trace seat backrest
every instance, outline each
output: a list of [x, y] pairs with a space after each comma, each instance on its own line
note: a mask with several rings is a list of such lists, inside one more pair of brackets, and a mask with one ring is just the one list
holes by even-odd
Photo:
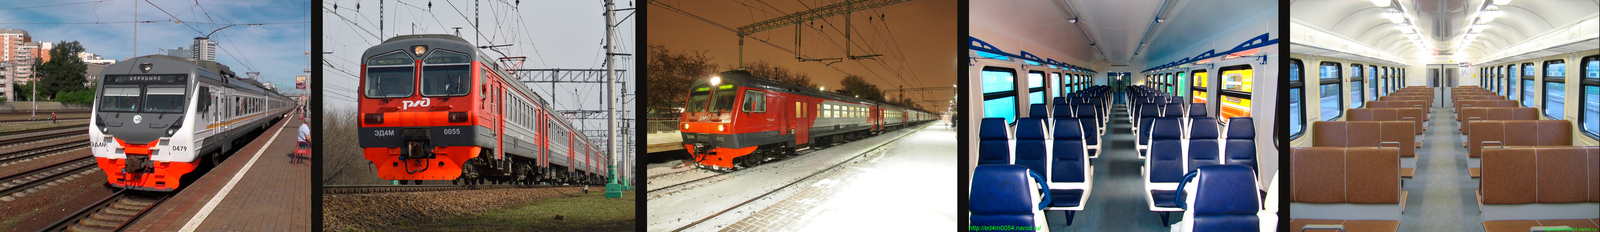
[[1189, 210], [1193, 215], [1193, 231], [1236, 231], [1246, 228], [1256, 229], [1260, 227], [1258, 215], [1261, 203], [1255, 182], [1256, 176], [1250, 168], [1236, 165], [1204, 166], [1197, 170], [1195, 192], [1192, 196], [1193, 204]]
[[1540, 118], [1538, 109], [1527, 107], [1462, 107], [1458, 113], [1458, 119], [1463, 125], [1459, 128], [1463, 134], [1470, 134], [1471, 130], [1469, 122], [1479, 120], [1537, 120]]
[[1187, 117], [1194, 118], [1207, 117], [1207, 109], [1204, 103], [1191, 103], [1189, 107]]
[[978, 165], [995, 164], [1010, 164], [1011, 160], [1010, 133], [1004, 118], [983, 118], [980, 123], [979, 134], [980, 141], [979, 148], [980, 148]]
[[1015, 165], [979, 165], [974, 171], [971, 184], [969, 205], [970, 215], [970, 221], [973, 226], [1007, 226], [1028, 227], [1035, 226], [1036, 218], [1037, 205], [1034, 204], [1037, 191], [1031, 187], [1027, 168]]
[[1052, 118], [1071, 118], [1075, 115], [1072, 109], [1076, 108], [1076, 105], [1068, 105], [1062, 104], [1064, 105], [1059, 105], [1052, 110]]
[[1151, 128], [1151, 137], [1148, 150], [1148, 157], [1150, 165], [1149, 173], [1150, 183], [1177, 183], [1187, 171], [1184, 167], [1185, 163], [1183, 159], [1182, 141], [1181, 137], [1183, 133], [1180, 118], [1161, 117], [1155, 118]]
[[1168, 103], [1173, 103], [1184, 104], [1188, 102], [1188, 100], [1181, 96], [1173, 96], [1169, 97]]
[[1085, 144], [1090, 145], [1098, 145], [1099, 139], [1098, 139], [1100, 119], [1098, 116], [1098, 112], [1093, 105], [1084, 104], [1077, 106], [1075, 116], [1078, 121]]
[[1479, 189], [1481, 190], [1483, 204], [1579, 203], [1586, 202], [1600, 202], [1600, 186], [1592, 183], [1600, 183], [1600, 174], [1592, 170], [1600, 170], [1600, 147], [1549, 146], [1520, 148], [1485, 149], [1481, 162], [1482, 170]]
[[1491, 142], [1491, 147], [1497, 147], [1492, 143], [1497, 140], [1501, 146], [1573, 146], [1571, 121], [1561, 120], [1476, 120], [1470, 122], [1472, 133], [1468, 135], [1469, 157], [1474, 158], [1479, 158], [1486, 142]]
[[1056, 105], [1066, 105], [1067, 103], [1066, 98], [1064, 97], [1054, 97], [1052, 103]]
[[1046, 144], [1046, 139], [1048, 135], [1044, 125], [1044, 118], [1037, 118], [1030, 117], [1018, 119], [1016, 127], [1016, 149], [1013, 164], [1024, 166], [1042, 174], [1046, 174], [1049, 150]]
[[1251, 167], [1259, 172], [1259, 168], [1257, 164], [1256, 146], [1254, 141], [1255, 131], [1253, 120], [1251, 117], [1232, 117], [1227, 125], [1224, 140], [1224, 152], [1225, 164], [1237, 164]]
[[1157, 104], [1158, 105], [1166, 105], [1168, 102], [1167, 103], [1168, 97], [1158, 95], [1152, 98], [1151, 97], [1152, 102]]
[[1150, 127], [1154, 119], [1160, 117], [1160, 113], [1158, 105], [1151, 103], [1146, 103], [1141, 105], [1140, 115], [1137, 119], [1140, 124], [1138, 138], [1140, 142], [1139, 144], [1148, 144], [1150, 133]]
[[1313, 146], [1318, 147], [1395, 147], [1400, 148], [1400, 157], [1414, 157], [1414, 146], [1407, 146], [1415, 143], [1415, 136], [1412, 132], [1414, 126], [1412, 121], [1315, 121], [1313, 125]]
[[1336, 204], [1341, 203], [1366, 204], [1399, 204], [1400, 194], [1400, 161], [1395, 148], [1378, 148], [1364, 147], [1356, 148], [1334, 147], [1294, 147], [1291, 151], [1291, 186], [1291, 202]]
[[1049, 118], [1049, 113], [1048, 109], [1045, 104], [1039, 103], [1034, 104], [1030, 104], [1029, 117], [1038, 118]]
[[1199, 167], [1211, 165], [1220, 165], [1224, 163], [1220, 156], [1221, 150], [1219, 136], [1219, 129], [1215, 118], [1203, 117], [1201, 118], [1186, 118], [1191, 124], [1188, 133], [1188, 141], [1186, 150], [1187, 154], [1187, 171], [1193, 171]]
[[1180, 103], [1168, 103], [1164, 108], [1162, 117], [1183, 117], [1185, 110], [1183, 107], [1186, 104]]
[[1085, 164], [1087, 156], [1086, 144], [1084, 142], [1084, 133], [1079, 123], [1074, 122], [1081, 119], [1071, 118], [1058, 118], [1054, 124], [1058, 125], [1053, 132], [1054, 136], [1051, 157], [1051, 173], [1049, 177], [1051, 182], [1084, 182], [1085, 174]]

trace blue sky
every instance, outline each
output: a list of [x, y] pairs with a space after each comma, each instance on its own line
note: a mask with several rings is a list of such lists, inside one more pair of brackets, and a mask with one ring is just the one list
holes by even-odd
[[[302, 70], [307, 69], [311, 42], [310, 25], [311, 2], [307, 0], [253, 0], [249, 1], [191, 0], [72, 0], [68, 1], [0, 1], [0, 28], [27, 30], [35, 41], [57, 42], [64, 41], [79, 41], [88, 52], [101, 55], [105, 58], [119, 60], [144, 55], [157, 54], [163, 49], [189, 48], [194, 38], [229, 24], [262, 23], [290, 23], [255, 26], [236, 26], [219, 31], [210, 36], [222, 49], [217, 52], [217, 61], [228, 66], [241, 76], [252, 70], [260, 72], [263, 79], [276, 85], [288, 93], [294, 93], [294, 76], [303, 75]], [[134, 21], [137, 4], [137, 21], [159, 21], [137, 24], [137, 47], [135, 51]], [[106, 24], [75, 24], [98, 22]]]

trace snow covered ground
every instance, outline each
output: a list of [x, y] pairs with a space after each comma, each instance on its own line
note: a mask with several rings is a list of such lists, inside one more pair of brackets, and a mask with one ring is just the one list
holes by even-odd
[[[942, 124], [932, 126], [894, 131], [887, 134], [819, 150], [801, 151], [803, 155], [715, 177], [708, 180], [648, 193], [649, 231], [659, 231], [676, 229], [739, 204], [745, 204], [695, 226], [692, 230], [720, 230], [734, 224], [807, 188], [839, 181], [827, 178], [812, 178], [758, 199], [753, 198], [864, 153], [873, 152], [828, 173], [860, 168], [864, 165], [875, 166], [850, 181], [860, 187], [838, 192], [841, 200], [820, 202], [817, 213], [806, 213], [817, 223], [846, 223], [859, 225], [870, 220], [888, 228], [904, 229], [908, 223], [943, 230], [954, 226], [955, 178], [955, 132]], [[648, 186], [658, 188], [718, 174], [712, 172], [674, 165], [670, 164], [652, 164], [648, 169]], [[901, 223], [883, 224], [884, 220], [873, 220], [863, 215], [881, 218], [892, 215], [906, 220]], [[906, 195], [931, 195], [912, 198]], [[895, 140], [903, 136], [910, 139]], [[868, 200], [875, 204], [862, 204]], [[895, 165], [872, 165], [887, 163]]]
[[682, 137], [679, 131], [668, 132], [654, 133], [648, 134], [646, 140], [649, 145], [663, 144], [674, 143], [678, 143], [682, 141]]

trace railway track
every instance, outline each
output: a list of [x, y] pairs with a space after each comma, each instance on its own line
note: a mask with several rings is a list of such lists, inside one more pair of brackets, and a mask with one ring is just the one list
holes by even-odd
[[[8, 123], [31, 122], [46, 122], [51, 120], [47, 118], [43, 119], [24, 119], [4, 120], [0, 120], [0, 123]], [[61, 118], [56, 121], [70, 121], [87, 120], [90, 118]]]
[[[478, 185], [474, 186], [458, 185], [332, 185], [330, 186], [322, 186], [324, 194], [345, 194], [368, 193], [399, 192], [441, 191], [454, 190], [471, 190], [486, 189], [509, 188], [535, 188], [558, 187], [565, 187], [563, 186], [539, 185], [528, 186], [508, 185]], [[572, 185], [576, 187], [582, 185]]]
[[47, 139], [74, 136], [80, 136], [84, 137], [84, 140], [88, 140], [87, 131], [80, 129], [56, 129], [54, 130], [31, 130], [28, 132], [19, 133], [17, 134], [37, 133], [37, 134], [15, 138], [6, 139], [0, 140], [0, 147], [13, 145], [32, 142]]
[[[672, 189], [685, 186], [691, 184], [709, 180], [713, 178], [724, 176], [732, 173], [736, 173], [738, 171], [725, 172], [706, 169], [697, 168], [688, 170], [661, 174], [652, 177], [650, 178], [665, 176], [693, 171], [698, 169], [716, 172], [717, 174], [687, 181], [649, 190], [647, 190], [647, 194], [652, 194], [664, 190]], [[810, 148], [803, 150], [796, 151], [797, 154], [791, 157], [797, 157], [809, 154], [816, 151], [829, 148], [840, 145], [847, 144], [848, 143], [837, 143], [817, 148]], [[898, 136], [891, 141], [896, 140], [911, 133], [906, 133]], [[771, 161], [769, 162], [780, 162], [790, 158], [784, 158], [783, 160]], [[925, 124], [917, 128], [919, 129], [932, 124]], [[874, 149], [883, 145], [881, 144], [872, 148]], [[762, 164], [765, 165], [769, 165], [772, 163]]]
[[90, 144], [87, 138], [79, 140], [33, 149], [12, 152], [4, 154], [0, 154], [0, 164], [8, 164], [19, 161], [27, 160], [34, 157], [40, 157], [54, 154], [61, 152], [73, 150], [86, 147]]
[[33, 133], [45, 131], [59, 130], [72, 129], [85, 129], [86, 131], [87, 124], [74, 124], [72, 125], [67, 125], [54, 127], [23, 130], [0, 132], [0, 136], [9, 136], [13, 135]]
[[[872, 147], [863, 152], [854, 155], [847, 159], [823, 169], [818, 170], [807, 175], [756, 196], [752, 197], [737, 204], [702, 218], [681, 227], [671, 230], [674, 231], [684, 231], [701, 223], [709, 220], [753, 202], [765, 198], [774, 193], [785, 190], [795, 185], [809, 180], [821, 174], [829, 172], [836, 169], [844, 164], [851, 163], [867, 154], [903, 137], [913, 133], [904, 133], [884, 143]], [[700, 181], [698, 180], [677, 184], [680, 185]], [[663, 190], [668, 188], [663, 188], [655, 190], [650, 190], [651, 193], [659, 190]], [[917, 127], [917, 130], [926, 126], [926, 124], [921, 127]], [[720, 174], [711, 177], [722, 176]]]
[[42, 168], [5, 177], [0, 177], [0, 201], [10, 201], [31, 194], [30, 190], [37, 186], [44, 185], [74, 174], [81, 173], [97, 168], [94, 157], [85, 157], [52, 165]]
[[56, 222], [42, 231], [119, 231], [141, 217], [147, 212], [171, 197], [173, 193], [155, 193], [120, 190], [119, 191], [103, 199], [88, 207], [81, 209], [70, 216]]

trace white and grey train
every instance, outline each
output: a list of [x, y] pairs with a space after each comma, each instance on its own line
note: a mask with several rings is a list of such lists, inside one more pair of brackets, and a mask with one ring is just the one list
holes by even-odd
[[91, 118], [90, 138], [93, 154], [111, 186], [146, 191], [173, 191], [180, 188], [183, 175], [194, 171], [203, 161], [217, 163], [223, 153], [235, 147], [235, 141], [257, 129], [263, 129], [285, 116], [295, 105], [292, 100], [254, 80], [239, 78], [226, 66], [210, 61], [188, 61], [182, 58], [160, 55], [150, 55], [131, 59], [106, 67], [96, 83], [96, 97]]

